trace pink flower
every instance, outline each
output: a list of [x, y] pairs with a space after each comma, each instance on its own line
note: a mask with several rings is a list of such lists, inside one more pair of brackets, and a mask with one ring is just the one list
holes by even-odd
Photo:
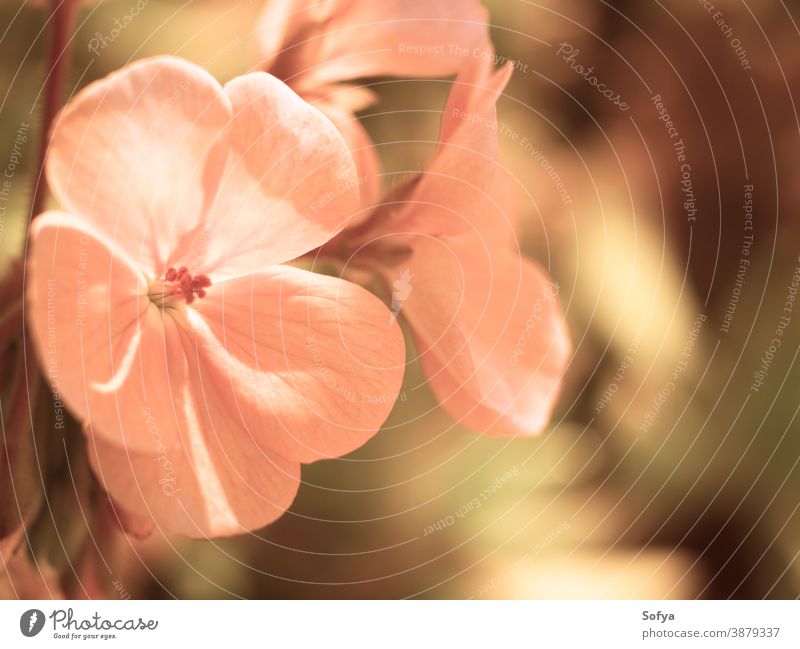
[[300, 463], [346, 454], [373, 436], [389, 412], [403, 376], [403, 338], [379, 300], [353, 284], [284, 264], [323, 243], [345, 227], [359, 199], [354, 163], [341, 137], [331, 123], [274, 77], [262, 72], [241, 76], [222, 87], [202, 69], [172, 57], [140, 61], [85, 88], [63, 111], [54, 127], [47, 169], [49, 184], [67, 211], [39, 215], [31, 229], [28, 299], [32, 331], [45, 372], [70, 409], [87, 427], [90, 458], [97, 476], [115, 500], [135, 516], [149, 516], [165, 530], [195, 537], [236, 534], [259, 527], [279, 517], [291, 503], [298, 487]]
[[370, 137], [353, 113], [374, 103], [376, 98], [373, 92], [356, 84], [357, 80], [372, 77], [441, 77], [453, 75], [467, 62], [491, 52], [487, 24], [487, 11], [478, 0], [449, 0], [442, 2], [427, 0], [268, 0], [256, 26], [262, 68], [283, 80], [305, 99], [317, 105], [341, 130], [354, 155], [362, 184], [362, 206], [372, 206], [380, 197], [380, 165]]
[[557, 290], [543, 270], [519, 254], [514, 229], [516, 219], [512, 178], [497, 162], [498, 133], [495, 103], [510, 77], [511, 66], [494, 72], [489, 62], [478, 62], [466, 67], [455, 82], [444, 113], [439, 148], [423, 172], [391, 193], [365, 223], [345, 231], [322, 249], [323, 254], [335, 254], [362, 272], [365, 267], [379, 273], [387, 286], [393, 286], [393, 311], [402, 314], [411, 326], [420, 359], [430, 386], [444, 408], [465, 426], [482, 433], [508, 435], [537, 433], [546, 425], [558, 394], [558, 387], [572, 352], [558, 303]]
[[[487, 13], [478, 0], [449, 0], [445, 3], [426, 0], [385, 0], [379, 3], [360, 0], [268, 0], [259, 21], [258, 33], [261, 56], [267, 69], [287, 82], [301, 95], [321, 95], [336, 87], [364, 78], [385, 76], [406, 77], [435, 77], [455, 74], [465, 62], [476, 56], [475, 48], [488, 46]], [[352, 108], [371, 98], [367, 89], [354, 89]]]

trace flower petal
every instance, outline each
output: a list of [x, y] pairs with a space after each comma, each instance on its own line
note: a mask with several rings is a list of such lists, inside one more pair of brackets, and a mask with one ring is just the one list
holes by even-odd
[[300, 45], [302, 41], [298, 38], [303, 32], [315, 31], [329, 19], [332, 13], [339, 10], [340, 0], [272, 0], [264, 3], [264, 8], [257, 21], [258, 44], [263, 65], [268, 70], [282, 67], [280, 61], [288, 48], [295, 44]]
[[332, 100], [320, 100], [314, 103], [335, 125], [343, 137], [350, 150], [356, 165], [360, 190], [360, 203], [361, 211], [348, 225], [360, 220], [366, 215], [367, 210], [377, 203], [381, 194], [381, 166], [378, 154], [375, 146], [366, 130], [358, 119], [350, 112], [342, 108]]
[[481, 221], [485, 212], [497, 167], [498, 145], [498, 130], [495, 105], [513, 70], [510, 65], [495, 72], [487, 61], [476, 61], [468, 65], [454, 82], [443, 114], [440, 140], [436, 153], [420, 174], [388, 195], [373, 220], [378, 225], [370, 235], [406, 234], [410, 232], [435, 236], [457, 234], [472, 228]]
[[219, 84], [202, 68], [173, 57], [160, 57], [135, 63], [90, 85], [79, 93], [63, 110], [54, 126], [47, 161], [47, 175], [51, 188], [67, 210], [91, 220], [92, 225], [154, 275], [161, 275], [169, 261], [168, 256], [197, 224], [214, 195], [227, 153], [218, 139], [230, 117], [230, 105]]
[[[179, 444], [172, 399], [185, 381], [185, 358], [174, 325], [149, 299], [147, 283], [122, 251], [118, 250], [99, 233], [90, 229], [82, 219], [61, 213], [45, 213], [34, 221], [31, 233], [31, 252], [28, 263], [28, 318], [36, 348], [44, 371], [53, 388], [80, 421], [92, 420], [96, 433], [109, 441], [150, 452], [158, 442], [172, 447]], [[159, 421], [159, 430], [154, 429], [151, 420]]]
[[344, 0], [285, 0], [281, 2], [268, 2], [259, 20], [259, 36], [261, 51], [267, 69], [285, 80], [303, 95], [325, 84], [376, 76], [412, 76], [435, 77], [453, 75], [463, 66], [465, 58], [475, 56], [476, 49], [482, 53], [488, 48], [487, 13], [478, 0], [449, 0], [445, 2], [433, 2], [429, 0], [383, 0], [379, 2]]
[[498, 161], [489, 191], [489, 195], [482, 213], [474, 215], [471, 224], [476, 235], [480, 237], [488, 251], [518, 251], [520, 244], [519, 237], [522, 226], [522, 203], [520, 193], [520, 184], [509, 168]]
[[293, 460], [304, 462], [343, 455], [362, 445], [379, 430], [397, 398], [404, 370], [404, 342], [399, 328], [384, 305], [364, 289], [342, 280], [280, 265], [255, 275], [228, 280], [212, 287], [196, 312], [187, 310], [187, 325], [192, 335], [186, 338], [187, 356], [195, 357], [197, 367], [192, 376], [194, 392], [203, 394], [206, 414], [214, 427], [222, 427], [231, 422], [246, 429], [262, 446]]
[[115, 501], [135, 516], [152, 519], [164, 532], [200, 538], [236, 535], [260, 528], [281, 516], [291, 505], [299, 485], [300, 465], [265, 451], [243, 435], [230, 435], [228, 429], [219, 430], [203, 427], [204, 405], [187, 389], [176, 403], [185, 424], [185, 446], [176, 449], [146, 452], [130, 451], [97, 437], [89, 437], [87, 445], [90, 461], [97, 477]]
[[225, 90], [233, 105], [234, 115], [231, 123], [229, 143], [232, 154], [207, 224], [203, 226], [201, 267], [208, 273], [231, 275], [247, 273], [292, 259], [321, 245], [345, 227], [356, 211], [359, 201], [359, 184], [354, 162], [345, 142], [333, 124], [316, 109], [306, 103], [284, 84], [268, 74], [259, 72], [238, 77], [226, 85]]
[[470, 376], [475, 370], [467, 343], [469, 332], [458, 318], [464, 298], [465, 288], [464, 270], [459, 264], [452, 247], [447, 241], [425, 236], [417, 236], [410, 239], [412, 254], [405, 264], [380, 269], [384, 278], [393, 288], [393, 311], [396, 316], [403, 315], [411, 324], [417, 344], [417, 352], [422, 359], [432, 354], [447, 364], [451, 371], [460, 376]]
[[[570, 356], [570, 346], [553, 285], [538, 267], [513, 252], [495, 251], [490, 255], [478, 237], [462, 237], [452, 243], [451, 255], [429, 250], [426, 245], [415, 245], [416, 263], [412, 263], [412, 271], [417, 277], [415, 288], [402, 311], [412, 326], [424, 369], [431, 387], [445, 409], [466, 426], [486, 434], [536, 434], [546, 424], [558, 394], [558, 388]], [[456, 274], [463, 276], [458, 299], [441, 300], [438, 296], [446, 289], [435, 286], [441, 279]], [[430, 317], [438, 305], [440, 310], [435, 317]]]

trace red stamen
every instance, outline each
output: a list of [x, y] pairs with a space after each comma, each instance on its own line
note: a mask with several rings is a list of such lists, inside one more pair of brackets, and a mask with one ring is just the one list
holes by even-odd
[[177, 270], [171, 266], [166, 272], [162, 282], [164, 291], [156, 294], [151, 293], [151, 298], [160, 305], [183, 297], [187, 304], [191, 304], [195, 299], [205, 297], [206, 293], [205, 288], [211, 286], [211, 280], [205, 275], [192, 276], [187, 267], [181, 267]]

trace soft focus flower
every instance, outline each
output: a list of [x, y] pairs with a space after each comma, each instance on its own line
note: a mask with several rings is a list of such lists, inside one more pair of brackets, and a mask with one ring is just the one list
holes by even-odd
[[365, 223], [344, 232], [326, 248], [358, 267], [366, 266], [378, 272], [398, 293], [398, 279], [408, 281], [399, 311], [410, 324], [429, 385], [445, 409], [466, 426], [483, 433], [508, 435], [539, 432], [549, 418], [570, 353], [570, 345], [558, 304], [557, 289], [541, 268], [520, 256], [515, 240], [512, 178], [497, 163], [497, 123], [494, 103], [509, 79], [510, 66], [494, 73], [490, 63], [480, 62], [466, 67], [454, 84], [444, 113], [439, 148], [423, 173], [393, 191]]
[[86, 424], [90, 458], [98, 478], [116, 501], [135, 516], [150, 516], [165, 530], [193, 536], [237, 534], [273, 521], [290, 505], [298, 486], [300, 463], [342, 455], [360, 446], [376, 432], [390, 409], [402, 378], [404, 355], [402, 336], [381, 301], [353, 284], [283, 264], [328, 241], [345, 226], [359, 200], [353, 160], [333, 124], [274, 77], [260, 71], [233, 80], [223, 88], [202, 69], [172, 57], [141, 61], [86, 88], [64, 109], [54, 127], [47, 167], [49, 184], [67, 211], [47, 213], [36, 218], [31, 231], [29, 300], [30, 322], [40, 357], [70, 410]]
[[478, 0], [449, 0], [445, 2], [433, 2], [429, 0], [384, 0], [377, 2], [358, 0], [268, 0], [258, 22], [257, 35], [262, 67], [288, 84], [299, 94], [325, 112], [342, 132], [354, 155], [362, 184], [362, 205], [373, 205], [380, 196], [380, 165], [370, 138], [353, 113], [374, 103], [375, 95], [368, 89], [354, 84], [360, 79], [372, 77], [435, 77], [455, 75], [466, 62], [492, 54], [487, 25], [487, 12]]

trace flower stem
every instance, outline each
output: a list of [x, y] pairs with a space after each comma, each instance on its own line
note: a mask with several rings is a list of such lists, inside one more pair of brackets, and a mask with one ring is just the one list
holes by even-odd
[[49, 145], [49, 136], [52, 123], [63, 102], [64, 95], [65, 77], [68, 66], [70, 42], [74, 25], [76, 6], [76, 0], [50, 0], [51, 18], [53, 22], [48, 60], [49, 69], [45, 84], [44, 104], [42, 120], [41, 139], [37, 169], [37, 179], [31, 206], [31, 219], [42, 211], [47, 191], [47, 184], [44, 172], [45, 161]]
[[22, 316], [22, 298], [21, 296], [9, 305], [4, 305], [3, 310], [0, 314], [0, 349], [5, 349], [8, 344], [21, 329]]

